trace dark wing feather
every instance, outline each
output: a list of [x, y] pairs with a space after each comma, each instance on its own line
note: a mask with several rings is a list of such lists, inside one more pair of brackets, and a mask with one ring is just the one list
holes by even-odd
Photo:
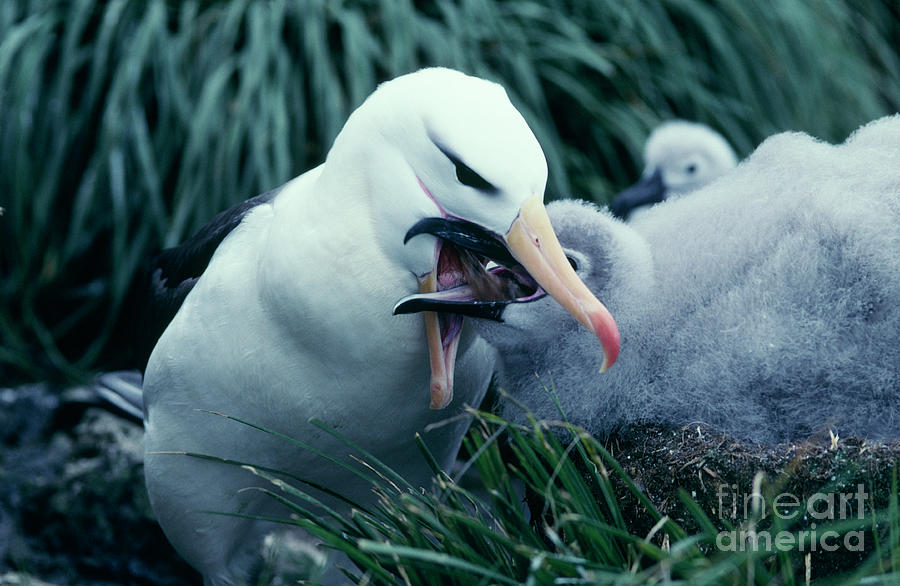
[[163, 250], [153, 260], [151, 264], [154, 281], [158, 281], [160, 286], [171, 291], [180, 290], [185, 283], [191, 282], [191, 287], [188, 287], [178, 301], [178, 307], [197, 278], [203, 273], [216, 249], [230, 232], [240, 224], [249, 211], [261, 204], [268, 203], [281, 191], [282, 186], [238, 204], [233, 207], [218, 214], [196, 233], [180, 245]]
[[129, 338], [133, 357], [129, 366], [143, 370], [156, 343], [181, 306], [184, 300], [207, 267], [215, 251], [228, 234], [241, 223], [245, 216], [258, 205], [269, 203], [283, 188], [279, 187], [241, 203], [220, 213], [196, 233], [180, 245], [163, 250], [152, 259], [148, 266], [136, 279], [128, 306], [121, 323], [125, 331], [130, 331]]

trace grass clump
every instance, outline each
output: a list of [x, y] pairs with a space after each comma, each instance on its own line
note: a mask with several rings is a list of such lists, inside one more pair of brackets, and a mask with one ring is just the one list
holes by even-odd
[[[528, 426], [518, 426], [488, 413], [474, 412], [474, 424], [466, 438], [468, 461], [453, 477], [436, 467], [422, 443], [423, 454], [434, 465], [435, 481], [431, 492], [411, 485], [358, 446], [350, 444], [360, 463], [355, 473], [368, 478], [379, 500], [372, 506], [351, 505], [349, 513], [327, 506], [299, 482], [273, 471], [250, 467], [256, 474], [271, 481], [271, 489], [260, 489], [285, 505], [291, 514], [280, 522], [299, 526], [321, 539], [329, 548], [343, 553], [359, 567], [345, 569], [356, 582], [376, 584], [640, 584], [659, 583], [726, 584], [804, 584], [814, 577], [817, 583], [851, 584], [894, 583], [900, 579], [900, 520], [897, 513], [896, 472], [886, 507], [866, 509], [865, 517], [822, 522], [813, 536], [807, 521], [788, 522], [760, 510], [771, 510], [780, 486], [758, 474], [753, 486], [761, 499], [747, 518], [735, 523], [682, 493], [679, 498], [691, 529], [663, 514], [602, 444], [575, 425], [531, 420]], [[835, 568], [805, 554], [824, 531], [833, 531], [832, 541], [839, 544], [850, 532], [865, 533], [866, 550]], [[728, 547], [722, 532], [757, 535], [780, 533], [787, 547]], [[477, 482], [466, 482], [467, 471], [477, 471]], [[341, 435], [319, 423], [319, 427], [343, 440]], [[624, 509], [623, 500], [638, 503]]]

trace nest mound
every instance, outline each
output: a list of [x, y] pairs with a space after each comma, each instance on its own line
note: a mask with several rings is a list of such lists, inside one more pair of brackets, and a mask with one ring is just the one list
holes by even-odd
[[[873, 526], [873, 514], [886, 511], [896, 493], [897, 468], [900, 461], [900, 442], [882, 443], [856, 438], [816, 437], [796, 443], [767, 446], [744, 442], [715, 432], [700, 424], [676, 429], [656, 426], [636, 426], [607, 441], [607, 448], [657, 508], [689, 532], [701, 532], [700, 522], [684, 503], [684, 496], [695, 502], [719, 531], [728, 533], [717, 546], [742, 548], [741, 540], [729, 541], [742, 530], [776, 533], [783, 530], [797, 535], [806, 530], [807, 543], [781, 543], [804, 571], [809, 566], [814, 578], [852, 569], [883, 545], [887, 529], [884, 523]], [[647, 534], [653, 526], [652, 518], [622, 485], [620, 505], [635, 534]], [[826, 530], [842, 526], [841, 536], [825, 535]]]

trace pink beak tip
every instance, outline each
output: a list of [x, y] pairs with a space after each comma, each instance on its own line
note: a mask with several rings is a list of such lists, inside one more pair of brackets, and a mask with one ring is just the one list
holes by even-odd
[[620, 349], [620, 335], [616, 324], [611, 315], [607, 313], [605, 315], [593, 316], [591, 322], [595, 334], [598, 338], [601, 344], [603, 350], [604, 356], [600, 371], [604, 372], [611, 368], [616, 361], [618, 357]]

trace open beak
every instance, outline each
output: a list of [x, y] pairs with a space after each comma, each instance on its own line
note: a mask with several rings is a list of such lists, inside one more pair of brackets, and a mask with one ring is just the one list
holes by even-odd
[[661, 171], [657, 169], [654, 173], [641, 179], [641, 180], [614, 196], [609, 206], [610, 211], [619, 218], [626, 219], [631, 212], [637, 208], [644, 206], [662, 202], [665, 198], [666, 192], [662, 177]]
[[[619, 352], [620, 339], [617, 327], [610, 313], [580, 280], [562, 250], [540, 197], [532, 196], [523, 205], [507, 233], [501, 236], [469, 221], [451, 218], [425, 218], [407, 232], [405, 242], [417, 234], [427, 233], [438, 237], [435, 270], [419, 280], [420, 293], [403, 298], [395, 305], [394, 314], [425, 312], [426, 331], [431, 367], [431, 408], [444, 408], [452, 398], [453, 370], [463, 315], [501, 321], [504, 308], [511, 303], [525, 303], [550, 295], [599, 339], [604, 355], [601, 371], [607, 370], [615, 361]], [[490, 260], [499, 264], [489, 270], [484, 265]]]

